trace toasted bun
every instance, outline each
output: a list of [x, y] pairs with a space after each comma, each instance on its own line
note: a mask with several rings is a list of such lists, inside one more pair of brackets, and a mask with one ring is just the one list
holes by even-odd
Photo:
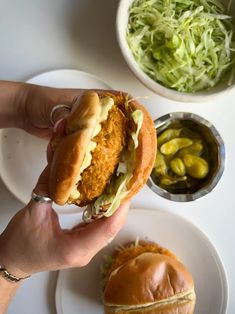
[[174, 253], [156, 243], [142, 240], [141, 241], [128, 243], [124, 246], [114, 252], [111, 264], [107, 264], [104, 269], [104, 277], [103, 300], [106, 314], [192, 314], [194, 311], [196, 297], [194, 290], [194, 283], [191, 275], [183, 264], [179, 261]]
[[187, 299], [191, 300], [194, 293], [194, 285], [192, 277], [183, 264], [177, 260], [166, 255], [155, 253], [149, 253], [147, 252], [140, 255], [124, 264], [112, 272], [109, 278], [104, 291], [104, 304], [110, 307], [114, 306], [126, 309], [156, 305], [160, 305], [164, 302], [174, 303], [176, 301], [180, 299]]
[[82, 162], [86, 153], [87, 148], [92, 136], [93, 131], [96, 125], [98, 115], [100, 111], [99, 98], [96, 92], [89, 91], [84, 93], [83, 93], [79, 100], [75, 109], [68, 118], [66, 124], [66, 136], [61, 139], [56, 148], [53, 157], [50, 174], [50, 196], [53, 201], [60, 205], [64, 205], [67, 201], [74, 186], [76, 184]]
[[[51, 166], [50, 181], [50, 196], [58, 205], [63, 205], [67, 202], [72, 191], [78, 179], [79, 171], [94, 130], [100, 110], [100, 104], [98, 94], [89, 90], [80, 97], [76, 107], [69, 117], [66, 122], [66, 136], [57, 141], [56, 147]], [[146, 182], [150, 174], [155, 161], [156, 151], [156, 131], [152, 120], [146, 109], [133, 99], [129, 104], [131, 111], [138, 109], [143, 112], [143, 123], [138, 136], [138, 146], [136, 150], [136, 160], [133, 175], [127, 187], [129, 191], [126, 197], [122, 202], [134, 196], [143, 186]], [[123, 94], [109, 94], [117, 105], [125, 111], [125, 102], [126, 96]], [[106, 96], [106, 94], [100, 96]]]
[[128, 188], [129, 192], [124, 201], [132, 197], [141, 190], [147, 181], [150, 174], [154, 165], [155, 160], [156, 156], [157, 140], [156, 131], [153, 121], [150, 115], [146, 109], [140, 104], [137, 101], [133, 100], [130, 103], [130, 107], [134, 110], [138, 109], [142, 111], [144, 115], [143, 116], [143, 123], [139, 133], [138, 140], [139, 144], [136, 150], [136, 159], [135, 168], [132, 179], [130, 180]]
[[192, 314], [194, 313], [195, 305], [195, 299], [193, 300], [184, 300], [172, 303], [168, 303], [160, 305], [158, 304], [153, 305], [148, 307], [135, 309], [126, 310], [122, 310], [110, 307], [105, 307], [105, 314]]

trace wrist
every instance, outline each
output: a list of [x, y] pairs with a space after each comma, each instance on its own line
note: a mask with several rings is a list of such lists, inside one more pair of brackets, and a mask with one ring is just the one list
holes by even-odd
[[0, 265], [0, 276], [3, 278], [7, 281], [13, 283], [17, 283], [30, 277], [30, 276], [19, 277], [14, 275], [8, 271], [5, 267]]
[[[24, 266], [24, 257], [25, 259], [23, 252], [22, 252], [21, 256], [15, 254], [14, 247], [12, 248], [13, 247], [10, 248], [0, 236], [0, 277], [5, 278], [3, 279], [7, 280], [8, 274], [13, 278], [15, 277], [21, 279], [29, 277], [31, 275]], [[1, 269], [7, 271], [1, 271]]]
[[25, 114], [27, 101], [29, 92], [30, 92], [29, 85], [25, 83], [16, 83], [16, 89], [15, 89], [13, 105], [15, 114], [16, 115], [14, 121], [14, 127], [19, 128], [24, 128], [25, 120]]
[[8, 281], [4, 278], [0, 276], [0, 313], [5, 313], [8, 307], [8, 306], [16, 292], [19, 287], [20, 287], [21, 283], [19, 282], [10, 282]]
[[0, 98], [1, 111], [0, 116], [0, 128], [8, 128], [21, 127], [22, 123], [24, 103], [26, 102], [27, 88], [25, 83], [17, 82], [0, 81], [0, 91], [1, 89]]
[[[0, 274], [0, 291], [3, 286], [6, 290], [7, 287], [16, 287], [20, 286], [21, 282], [11, 282], [7, 280]], [[0, 312], [1, 314], [1, 310]]]

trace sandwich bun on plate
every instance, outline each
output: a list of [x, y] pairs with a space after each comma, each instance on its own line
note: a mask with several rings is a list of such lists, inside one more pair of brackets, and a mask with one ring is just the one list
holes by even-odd
[[123, 201], [128, 200], [144, 186], [151, 172], [156, 157], [156, 131], [152, 120], [147, 110], [135, 100], [129, 98], [126, 94], [119, 92], [98, 93], [94, 91], [86, 91], [79, 98], [65, 122], [64, 135], [55, 135], [50, 142], [53, 149], [53, 157], [50, 167], [50, 198], [59, 205], [70, 204], [75, 204], [81, 207], [87, 206], [82, 218], [87, 222], [106, 216], [111, 216]]
[[193, 278], [184, 265], [180, 262], [174, 254], [155, 243], [141, 241], [133, 244], [130, 244], [117, 250], [113, 257], [106, 258], [103, 268], [103, 301], [106, 314], [190, 314], [194, 313], [196, 295], [195, 297]]

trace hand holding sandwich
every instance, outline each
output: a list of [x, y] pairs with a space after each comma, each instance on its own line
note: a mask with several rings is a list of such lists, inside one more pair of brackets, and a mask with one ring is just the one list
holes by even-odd
[[[19, 128], [23, 129], [29, 133], [47, 139], [51, 138], [53, 125], [51, 119], [51, 112], [54, 107], [59, 104], [63, 104], [69, 107], [76, 101], [76, 99], [83, 90], [79, 89], [65, 89], [53, 88], [18, 82], [0, 81], [0, 91], [1, 89], [0, 98], [0, 128]], [[56, 111], [53, 116], [53, 123], [64, 117], [69, 112], [64, 108]]]
[[[104, 218], [91, 224], [81, 224], [76, 226], [70, 230], [61, 228], [57, 214], [53, 209], [51, 203], [38, 203], [30, 200], [30, 203], [18, 212], [12, 219], [4, 231], [0, 236], [0, 262], [7, 270], [11, 274], [19, 278], [26, 278], [31, 275], [38, 272], [85, 266], [92, 259], [94, 255], [112, 240], [125, 222], [128, 209], [128, 203], [123, 204], [113, 216], [108, 218]], [[21, 282], [10, 282], [5, 278], [0, 275], [0, 314], [4, 313], [14, 294]], [[48, 168], [46, 168], [40, 177], [34, 192], [44, 195], [47, 193], [48, 179]]]
[[[21, 278], [38, 272], [68, 268], [85, 266], [92, 258], [95, 254], [110, 242], [124, 224], [128, 208], [128, 202], [120, 207], [116, 214], [109, 218], [105, 218], [97, 221], [91, 224], [80, 224], [71, 229], [62, 229], [59, 223], [58, 215], [53, 209], [51, 203], [39, 203], [31, 200], [28, 205], [19, 211], [12, 219], [0, 237], [0, 258], [1, 264], [5, 265], [8, 271], [16, 276]], [[42, 173], [34, 190], [37, 194], [44, 195], [48, 193], [47, 189], [48, 185], [48, 166]]]

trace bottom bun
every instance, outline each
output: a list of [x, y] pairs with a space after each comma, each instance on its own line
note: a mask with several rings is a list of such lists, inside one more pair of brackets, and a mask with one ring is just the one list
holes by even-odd
[[171, 303], [159, 306], [160, 305], [141, 308], [137, 309], [123, 310], [118, 309], [109, 307], [105, 307], [105, 314], [192, 314], [194, 313], [195, 305], [195, 299], [193, 300], [185, 300], [179, 301], [176, 303]]

